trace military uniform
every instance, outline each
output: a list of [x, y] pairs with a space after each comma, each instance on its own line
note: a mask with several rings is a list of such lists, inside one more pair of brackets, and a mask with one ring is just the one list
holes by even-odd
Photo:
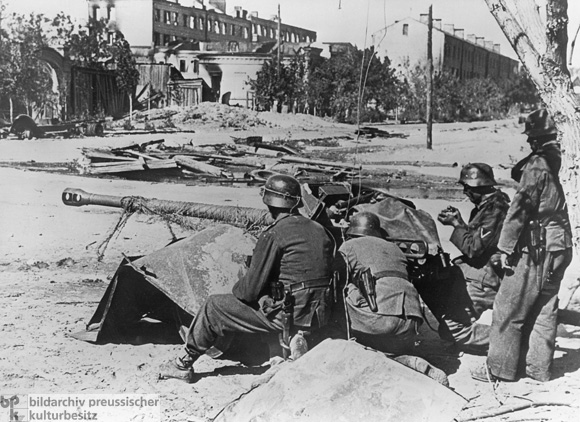
[[[565, 269], [570, 264], [572, 240], [565, 199], [558, 177], [561, 161], [561, 154], [557, 142], [551, 141], [544, 144], [515, 167], [516, 171], [512, 173], [519, 185], [506, 217], [497, 247], [511, 258], [516, 267], [514, 274], [503, 281], [495, 300], [487, 364], [493, 376], [508, 380], [515, 380], [519, 372], [524, 370], [528, 376], [540, 381], [550, 380], [557, 326], [558, 292]], [[538, 250], [530, 246], [531, 234], [530, 221], [538, 221], [545, 231], [541, 243], [546, 252], [538, 254]]]
[[407, 259], [398, 246], [381, 238], [370, 236], [349, 239], [339, 248], [339, 259], [345, 264], [346, 280], [352, 281], [353, 277], [362, 270], [369, 268], [376, 279], [376, 290], [377, 312], [372, 312], [361, 291], [352, 283], [346, 283], [346, 305], [349, 323], [355, 337], [362, 343], [388, 353], [399, 354], [406, 352], [413, 348], [418, 328], [422, 322], [422, 317], [418, 292], [409, 280], [407, 272]]
[[210, 296], [199, 311], [189, 329], [186, 338], [186, 347], [188, 351], [198, 354], [203, 354], [213, 345], [219, 337], [231, 333], [261, 333], [278, 332], [282, 330], [281, 312], [282, 302], [273, 300], [271, 292], [271, 283], [277, 281], [282, 282], [287, 289], [291, 289], [295, 298], [294, 315], [294, 325], [308, 329], [314, 324], [323, 325], [328, 321], [330, 309], [330, 285], [334, 247], [333, 242], [321, 225], [300, 215], [282, 213], [270, 227], [263, 232], [257, 242], [248, 272], [233, 287], [232, 294], [214, 295]]
[[454, 259], [449, 278], [439, 283], [423, 283], [418, 286], [422, 298], [439, 321], [439, 334], [441, 338], [454, 342], [468, 350], [479, 353], [484, 352], [489, 343], [489, 326], [476, 322], [483, 312], [492, 308], [501, 279], [502, 272], [495, 269], [490, 262], [491, 256], [497, 252], [497, 244], [503, 222], [509, 206], [509, 197], [499, 190], [482, 197], [482, 201], [471, 211], [468, 225], [454, 228], [450, 240], [463, 254]]

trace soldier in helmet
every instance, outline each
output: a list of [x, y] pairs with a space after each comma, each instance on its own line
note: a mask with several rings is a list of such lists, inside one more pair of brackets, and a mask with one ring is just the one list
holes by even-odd
[[370, 212], [359, 212], [353, 216], [346, 234], [349, 239], [341, 245], [337, 259], [337, 268], [341, 268], [342, 278], [346, 283], [345, 295], [348, 326], [359, 342], [387, 353], [398, 355], [413, 349], [419, 327], [422, 323], [419, 295], [409, 279], [407, 271], [407, 260], [400, 248], [393, 243], [385, 240], [386, 232], [382, 230], [378, 216]]
[[520, 376], [527, 376], [541, 382], [550, 381], [557, 326], [558, 292], [565, 270], [571, 261], [572, 251], [571, 231], [564, 194], [558, 175], [561, 164], [561, 156], [554, 122], [545, 109], [539, 109], [529, 115], [525, 123], [525, 130], [532, 153], [513, 168], [512, 176], [519, 184], [508, 211], [498, 242], [501, 264], [505, 267], [514, 266], [513, 275], [507, 275], [500, 287], [494, 303], [490, 342], [486, 365], [473, 371], [472, 378], [483, 381], [494, 380], [514, 381]]
[[273, 175], [266, 182], [262, 192], [263, 201], [275, 221], [262, 233], [257, 242], [248, 272], [233, 286], [232, 294], [210, 295], [195, 317], [186, 335], [185, 356], [162, 366], [160, 378], [175, 378], [190, 382], [194, 381], [193, 363], [214, 345], [219, 337], [235, 333], [277, 333], [283, 330], [282, 314], [283, 302], [280, 292], [290, 291], [293, 297], [293, 323], [295, 327], [307, 330], [326, 324], [329, 317], [331, 301], [330, 287], [334, 249], [333, 241], [321, 225], [300, 215], [297, 210], [302, 204], [300, 183], [292, 177], [284, 175]]
[[453, 260], [454, 266], [449, 280], [441, 285], [429, 287], [440, 291], [422, 292], [422, 295], [427, 303], [439, 321], [439, 333], [442, 338], [454, 342], [465, 351], [477, 353], [485, 352], [489, 341], [489, 325], [476, 322], [484, 311], [491, 309], [503, 274], [495, 264], [499, 235], [509, 204], [509, 197], [497, 187], [492, 168], [484, 163], [469, 163], [462, 168], [458, 182], [463, 186], [465, 194], [475, 206], [471, 213], [468, 224], [464, 221], [460, 213], [456, 208], [449, 206], [438, 215], [438, 220], [444, 225], [453, 226], [453, 231], [450, 240], [463, 254]]

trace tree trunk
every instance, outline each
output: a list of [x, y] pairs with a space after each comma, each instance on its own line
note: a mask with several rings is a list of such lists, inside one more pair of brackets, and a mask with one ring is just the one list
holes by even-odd
[[545, 9], [537, 6], [533, 0], [485, 0], [490, 10], [517, 54], [520, 60], [538, 89], [541, 98], [550, 114], [554, 117], [562, 149], [562, 166], [560, 172], [560, 179], [566, 196], [574, 240], [575, 252], [577, 256], [580, 251], [580, 185], [578, 176], [580, 168], [580, 124], [579, 105], [574, 95], [569, 72], [566, 65], [568, 8], [568, 0], [548, 0]]

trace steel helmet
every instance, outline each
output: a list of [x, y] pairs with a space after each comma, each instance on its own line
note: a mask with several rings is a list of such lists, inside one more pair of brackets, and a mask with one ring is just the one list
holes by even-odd
[[538, 109], [528, 115], [525, 122], [525, 129], [523, 133], [533, 138], [548, 135], [552, 135], [557, 133], [554, 121], [547, 111], [546, 109]]
[[458, 183], [472, 187], [478, 187], [495, 186], [497, 183], [494, 178], [493, 169], [488, 164], [482, 163], [469, 163], [462, 168]]
[[265, 204], [273, 207], [291, 209], [302, 206], [301, 193], [301, 188], [299, 183], [295, 178], [288, 175], [276, 174], [268, 178], [262, 190], [262, 199]]
[[347, 236], [355, 237], [362, 236], [372, 236], [382, 238], [383, 236], [381, 230], [380, 221], [377, 215], [371, 212], [359, 212], [352, 217], [350, 221], [350, 226], [346, 232]]

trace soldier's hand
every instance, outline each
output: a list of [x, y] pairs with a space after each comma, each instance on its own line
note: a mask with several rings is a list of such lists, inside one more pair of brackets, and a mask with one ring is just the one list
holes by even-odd
[[510, 275], [514, 272], [509, 260], [510, 256], [505, 253], [497, 252], [490, 257], [490, 265], [499, 270], [502, 269], [505, 271], [506, 275]]
[[502, 269], [504, 267], [503, 266], [501, 258], [502, 255], [501, 252], [496, 252], [490, 257], [490, 261], [489, 261], [491, 266], [498, 269]]
[[460, 225], [464, 225], [464, 223], [459, 210], [453, 207], [448, 207], [441, 211], [438, 216], [438, 221], [445, 225], [450, 225], [456, 227]]

